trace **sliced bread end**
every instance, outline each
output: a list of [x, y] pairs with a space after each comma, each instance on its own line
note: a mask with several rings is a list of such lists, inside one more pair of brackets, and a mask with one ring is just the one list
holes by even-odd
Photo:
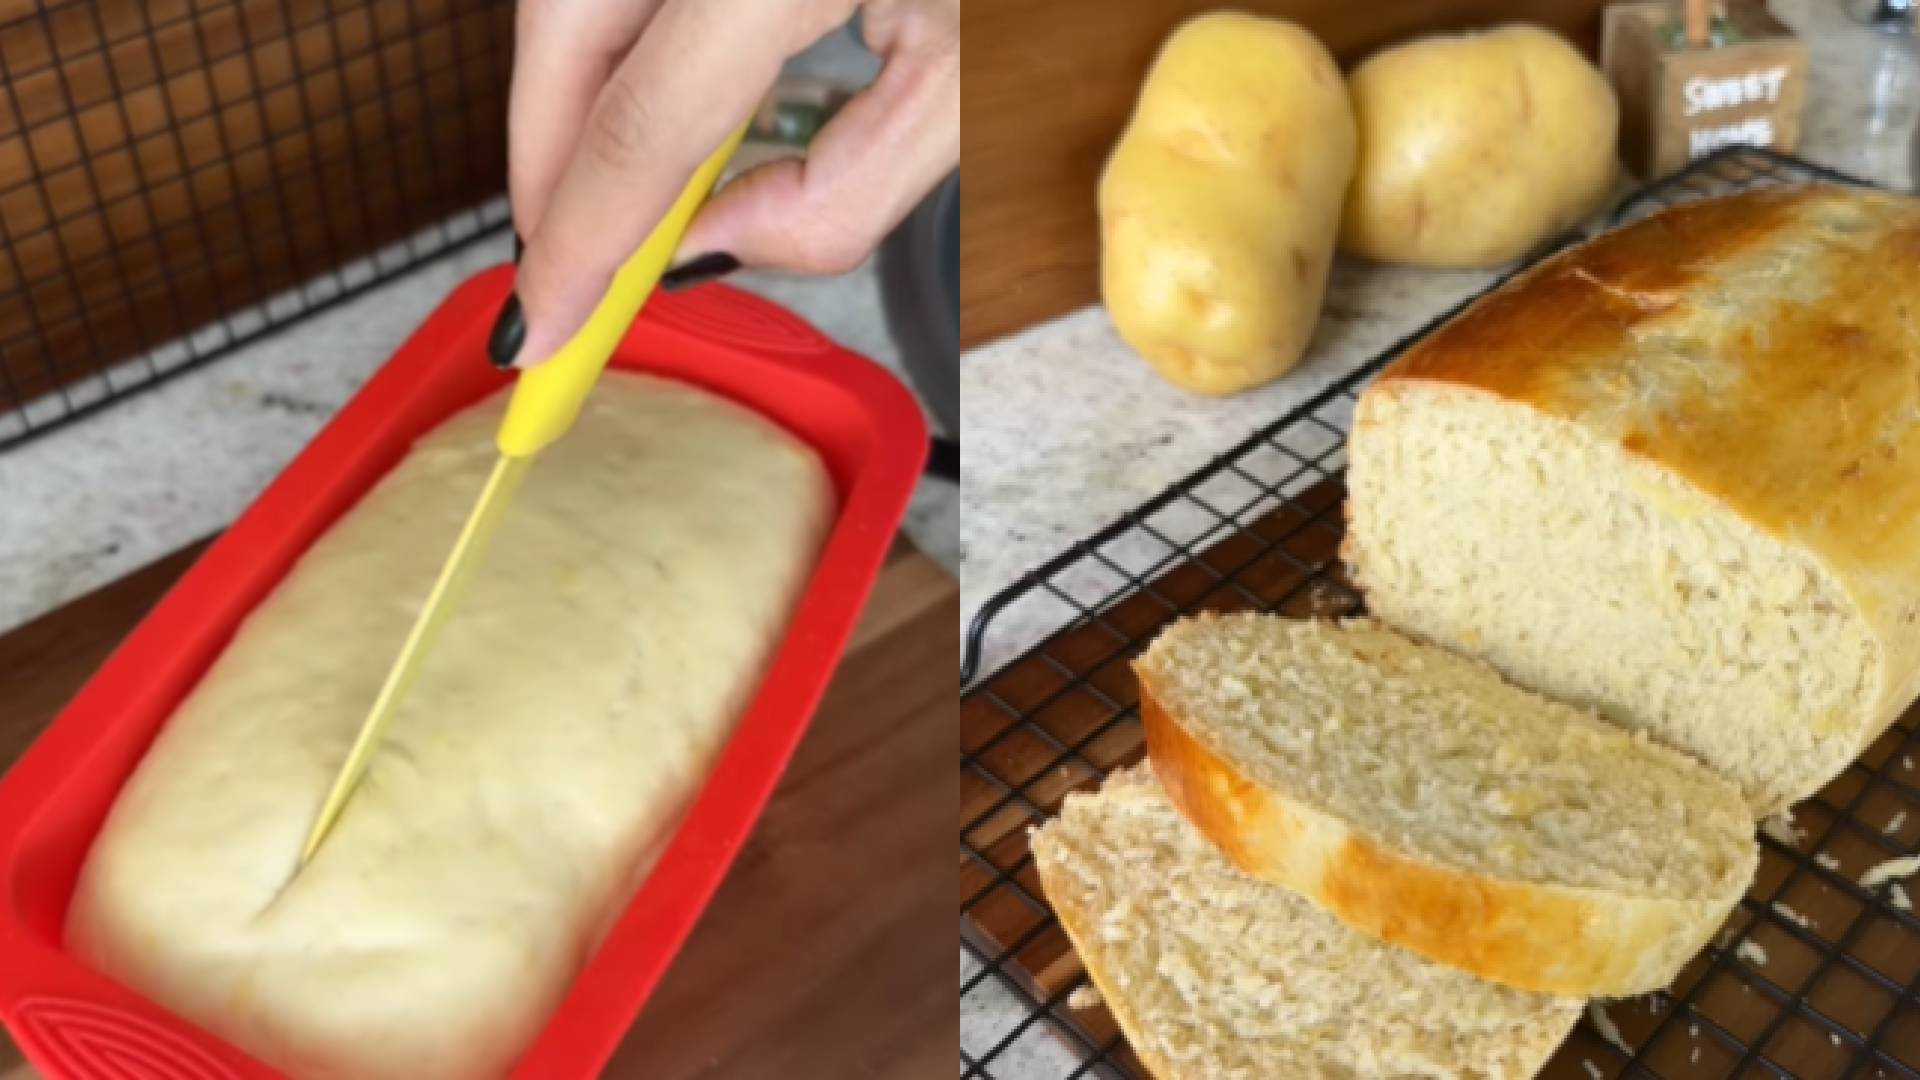
[[[1328, 801], [1325, 788], [1286, 773], [1305, 766], [1295, 757], [1255, 765], [1236, 759], [1214, 729], [1223, 720], [1194, 713], [1245, 704], [1194, 691], [1189, 675], [1206, 661], [1183, 655], [1195, 647], [1179, 636], [1233, 634], [1238, 637], [1207, 672], [1209, 678], [1255, 683], [1247, 667], [1298, 662], [1325, 646], [1372, 663], [1413, 664], [1392, 677], [1444, 679], [1453, 691], [1485, 691], [1499, 709], [1538, 710], [1528, 723], [1594, 725], [1598, 722], [1500, 683], [1491, 669], [1411, 642], [1365, 620], [1338, 624], [1242, 615], [1191, 620], [1172, 628], [1174, 655], [1152, 652], [1136, 663], [1146, 740], [1158, 777], [1181, 812], [1243, 872], [1298, 892], [1359, 931], [1494, 982], [1525, 990], [1581, 996], [1626, 996], [1664, 987], [1719, 927], [1749, 880], [1757, 858], [1737, 791], [1675, 754], [1611, 730], [1599, 732], [1599, 751], [1644, 754], [1644, 767], [1677, 769], [1676, 776], [1705, 787], [1707, 810], [1681, 806], [1707, 850], [1702, 858], [1725, 863], [1706, 882], [1685, 889], [1561, 880], [1517, 857], [1510, 868], [1485, 859], [1471, 864], [1405, 830], [1390, 834], [1391, 820], [1355, 820], [1353, 808]], [[1489, 792], [1501, 793], [1500, 734], [1469, 725], [1460, 734], [1469, 757], [1483, 752]], [[1350, 736], [1323, 715], [1290, 714], [1259, 720], [1311, 727], [1323, 746]], [[1483, 807], [1422, 803], [1421, 791], [1410, 798], [1410, 812], [1470, 816]], [[1552, 843], [1549, 830], [1488, 833], [1494, 843]], [[1356, 686], [1353, 709], [1412, 708], [1390, 698], [1361, 699]], [[1570, 748], [1588, 751], [1587, 732], [1576, 732]], [[1339, 672], [1327, 672], [1328, 693], [1340, 693]], [[1693, 842], [1690, 837], [1644, 837], [1650, 843]], [[1168, 662], [1178, 659], [1190, 665], [1169, 675]], [[1524, 778], [1529, 761], [1509, 763]]]
[[1466, 1080], [1516, 1080], [1534, 1075], [1573, 1024], [1581, 1007], [1579, 1001], [1499, 987], [1364, 936], [1285, 889], [1244, 875], [1181, 816], [1146, 765], [1114, 774], [1099, 793], [1069, 796], [1060, 816], [1036, 832], [1032, 846], [1042, 885], [1087, 970], [1138, 1054], [1160, 1080], [1267, 1076], [1283, 1065], [1286, 1075], [1311, 1080], [1418, 1077]]

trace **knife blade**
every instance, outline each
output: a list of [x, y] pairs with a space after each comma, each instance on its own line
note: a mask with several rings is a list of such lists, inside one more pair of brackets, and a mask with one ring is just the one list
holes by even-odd
[[329, 792], [299, 856], [301, 867], [309, 861], [327, 835], [364, 774], [374, 752], [425, 659], [485, 557], [486, 548], [533, 458], [500, 456], [453, 549], [382, 686]]
[[343, 762], [304, 842], [296, 872], [314, 857], [349, 804], [410, 687], [483, 562], [489, 544], [534, 458], [571, 426], [616, 347], [667, 268], [692, 217], [711, 192], [748, 128], [742, 124], [697, 168], [670, 209], [632, 257], [616, 273], [608, 291], [581, 329], [552, 357], [520, 374], [496, 438], [499, 458]]

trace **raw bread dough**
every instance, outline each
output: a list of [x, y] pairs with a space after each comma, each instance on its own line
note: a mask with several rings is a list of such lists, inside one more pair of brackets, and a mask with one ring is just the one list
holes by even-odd
[[491, 463], [502, 396], [465, 411], [430, 434], [312, 548], [256, 611], [169, 722], [121, 794], [83, 869], [69, 916], [69, 943], [94, 965], [282, 1070], [304, 1077], [483, 1077], [503, 1074], [557, 1003], [603, 926], [653, 859], [721, 749], [782, 631], [832, 512], [831, 484], [813, 452], [764, 419], [699, 391], [654, 378], [609, 372], [574, 430], [535, 464], [466, 603], [444, 634], [344, 816], [307, 870], [293, 875], [304, 835]]

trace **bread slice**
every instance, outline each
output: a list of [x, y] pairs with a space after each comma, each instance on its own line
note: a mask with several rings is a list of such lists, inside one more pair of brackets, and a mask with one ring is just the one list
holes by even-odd
[[1112, 775], [1099, 793], [1069, 795], [1060, 815], [1036, 832], [1031, 845], [1046, 894], [1106, 1002], [1142, 1060], [1160, 1080], [1225, 1080], [1285, 1076], [1297, 1080], [1525, 1078], [1533, 1075], [1575, 1022], [1580, 1002], [1497, 987], [1361, 935], [1287, 890], [1243, 875], [1179, 814], [1145, 765]]
[[1737, 789], [1683, 755], [1575, 710], [1508, 685], [1484, 665], [1411, 640], [1369, 620], [1303, 621], [1246, 613], [1174, 623], [1136, 661], [1146, 738], [1154, 764], [1175, 804], [1245, 872], [1299, 892], [1356, 929], [1509, 987], [1571, 995], [1621, 996], [1663, 988], [1722, 924], [1755, 872], [1758, 853], [1746, 807]]
[[1401, 357], [1360, 398], [1350, 444], [1348, 558], [1375, 614], [1393, 624], [1489, 661], [1518, 683], [1602, 713], [1687, 751], [1738, 783], [1760, 817], [1814, 793], [1859, 754], [1920, 691], [1920, 268], [1920, 200], [1822, 185], [1758, 191], [1672, 209], [1552, 259], [1479, 302]]

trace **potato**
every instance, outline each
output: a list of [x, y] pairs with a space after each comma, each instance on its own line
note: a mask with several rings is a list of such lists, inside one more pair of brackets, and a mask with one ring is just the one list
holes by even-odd
[[1340, 205], [1355, 163], [1355, 125], [1339, 70], [1313, 35], [1288, 22], [1222, 12], [1187, 21], [1168, 39], [1144, 82], [1133, 114], [1099, 181], [1102, 293], [1121, 336], [1158, 372], [1176, 385], [1204, 394], [1228, 395], [1276, 379], [1299, 361], [1317, 321], [1339, 222]]
[[1419, 40], [1378, 53], [1354, 70], [1348, 81], [1360, 133], [1359, 161], [1345, 208], [1340, 244], [1347, 251], [1385, 261], [1436, 267], [1488, 267], [1512, 260], [1594, 210], [1610, 189], [1615, 171], [1618, 106], [1606, 78], [1566, 41], [1545, 29], [1516, 25], [1481, 34]]

